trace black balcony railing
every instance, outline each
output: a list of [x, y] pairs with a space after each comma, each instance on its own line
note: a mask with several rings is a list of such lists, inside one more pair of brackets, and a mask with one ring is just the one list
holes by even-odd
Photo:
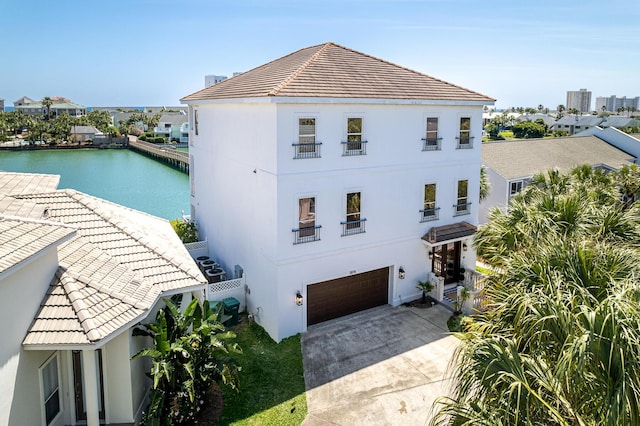
[[441, 150], [441, 142], [442, 138], [422, 138], [423, 144], [422, 151], [434, 151]]
[[340, 222], [343, 228], [342, 231], [342, 236], [347, 236], [366, 232], [365, 231], [365, 225], [366, 219], [359, 219], [361, 220], [347, 221]]
[[312, 227], [308, 227], [296, 229], [291, 229], [294, 234], [294, 245], [299, 244], [311, 242], [320, 240], [320, 232], [321, 226], [314, 226]]
[[456, 137], [457, 141], [457, 149], [472, 149], [473, 147], [473, 141], [474, 137], [472, 136], [462, 136], [460, 137]]
[[293, 143], [292, 145], [294, 148], [294, 159], [295, 159], [321, 158], [321, 142], [317, 142], [315, 143]]
[[348, 142], [341, 142], [343, 146], [343, 156], [351, 156], [366, 155], [366, 149], [367, 141], [352, 141]]
[[420, 222], [425, 222], [429, 221], [438, 220], [439, 216], [439, 212], [440, 208], [436, 207], [437, 208], [425, 209], [420, 210]]
[[468, 202], [468, 203], [455, 204], [453, 205], [454, 211], [454, 216], [458, 216], [470, 214], [470, 207], [472, 203]]

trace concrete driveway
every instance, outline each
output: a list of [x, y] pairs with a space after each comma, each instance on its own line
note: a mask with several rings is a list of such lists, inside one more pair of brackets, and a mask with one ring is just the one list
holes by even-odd
[[440, 396], [446, 395], [450, 387], [450, 381], [444, 378], [448, 365], [457, 344], [457, 339], [449, 334], [445, 323], [452, 312], [439, 305], [425, 309], [384, 306], [313, 326], [302, 337], [302, 347], [308, 414], [302, 425], [309, 426], [336, 425], [425, 425], [430, 417], [433, 401]]

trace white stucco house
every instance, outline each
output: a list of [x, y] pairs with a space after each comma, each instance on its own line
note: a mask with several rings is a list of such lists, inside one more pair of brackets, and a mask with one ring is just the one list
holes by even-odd
[[60, 176], [11, 173], [0, 173], [0, 321], [3, 325], [0, 349], [0, 425], [96, 425], [103, 424], [134, 425], [140, 418], [151, 382], [144, 374], [150, 369], [148, 359], [131, 360], [131, 356], [150, 343], [146, 338], [132, 337], [132, 327], [139, 322], [152, 322], [163, 298], [181, 294], [184, 301], [202, 297], [206, 281], [167, 221], [71, 190], [56, 190]]
[[313, 324], [383, 304], [397, 305], [418, 298], [417, 282], [435, 274], [454, 286], [462, 267], [475, 268], [475, 256], [470, 241], [477, 225], [483, 106], [495, 103], [492, 98], [333, 43], [305, 48], [180, 99], [190, 108], [191, 214], [209, 245], [209, 254], [230, 273], [239, 265], [245, 272], [247, 308], [276, 341], [303, 331]]

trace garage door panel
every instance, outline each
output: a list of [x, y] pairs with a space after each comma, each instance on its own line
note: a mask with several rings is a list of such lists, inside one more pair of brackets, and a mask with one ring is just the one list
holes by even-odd
[[388, 303], [388, 286], [389, 268], [380, 269], [324, 282], [313, 284], [307, 286], [307, 324], [310, 325]]

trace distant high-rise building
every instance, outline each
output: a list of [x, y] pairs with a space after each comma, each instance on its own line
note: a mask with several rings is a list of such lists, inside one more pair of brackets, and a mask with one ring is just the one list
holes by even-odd
[[581, 112], [586, 113], [591, 111], [590, 107], [591, 103], [591, 92], [586, 89], [581, 89], [578, 91], [567, 91], [567, 98], [566, 107], [568, 111], [574, 108], [579, 110]]
[[596, 111], [601, 112], [604, 105], [606, 111], [611, 112], [617, 112], [618, 108], [622, 108], [626, 110], [629, 107], [633, 108], [637, 111], [640, 111], [640, 97], [631, 97], [627, 98], [626, 96], [620, 97], [615, 96], [617, 95], [613, 95], [609, 97], [596, 97]]
[[205, 87], [209, 87], [210, 86], [218, 83], [227, 79], [228, 78], [227, 76], [219, 75], [205, 75]]
[[4, 99], [0, 98], [0, 112], [4, 112]]

